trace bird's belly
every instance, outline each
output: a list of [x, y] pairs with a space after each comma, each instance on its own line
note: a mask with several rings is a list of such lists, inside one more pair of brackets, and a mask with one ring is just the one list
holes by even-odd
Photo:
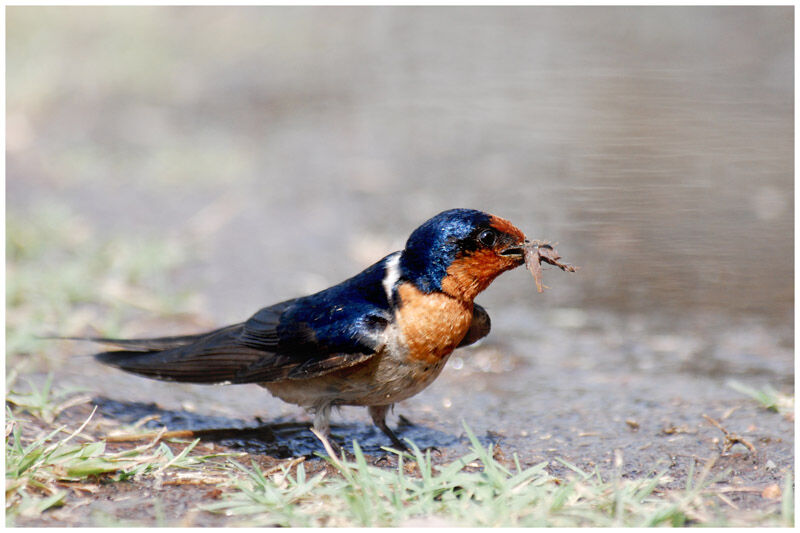
[[385, 405], [404, 400], [418, 393], [431, 384], [440, 373], [449, 357], [449, 353], [436, 361], [430, 362], [407, 359], [399, 360], [386, 351], [362, 363], [321, 376], [300, 380], [289, 380], [262, 384], [273, 395], [287, 402], [309, 407], [318, 407], [325, 404], [342, 405]]

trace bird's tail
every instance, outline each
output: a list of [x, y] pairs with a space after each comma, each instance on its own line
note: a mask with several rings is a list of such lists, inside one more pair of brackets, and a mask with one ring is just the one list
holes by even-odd
[[104, 344], [124, 349], [133, 352], [146, 352], [164, 350], [175, 348], [193, 343], [210, 334], [216, 332], [188, 335], [138, 339], [123, 339], [99, 337], [45, 337], [63, 340], [86, 341]]
[[123, 349], [98, 353], [94, 356], [96, 360], [132, 373], [161, 380], [210, 384], [237, 381], [237, 373], [242, 367], [244, 361], [254, 360], [257, 356], [254, 351], [237, 343], [236, 339], [243, 328], [241, 323], [202, 334], [181, 336], [140, 339], [83, 338], [72, 340], [87, 340], [110, 345]]

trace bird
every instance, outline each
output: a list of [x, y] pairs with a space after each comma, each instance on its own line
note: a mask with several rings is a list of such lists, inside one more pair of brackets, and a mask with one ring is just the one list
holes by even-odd
[[374, 424], [399, 448], [409, 449], [386, 424], [386, 415], [394, 404], [418, 394], [437, 378], [455, 349], [473, 344], [490, 333], [491, 322], [487, 311], [473, 300], [501, 274], [525, 263], [526, 235], [506, 219], [478, 210], [458, 208], [440, 212], [412, 231], [402, 250], [391, 253], [347, 280], [316, 293], [283, 301], [261, 309], [245, 321], [200, 334], [138, 339], [87, 338], [117, 348], [93, 355], [98, 361], [140, 376], [167, 381], [209, 384], [259, 384], [280, 400], [304, 407], [313, 414], [313, 430], [326, 437], [330, 436], [330, 409], [341, 406], [365, 406]]

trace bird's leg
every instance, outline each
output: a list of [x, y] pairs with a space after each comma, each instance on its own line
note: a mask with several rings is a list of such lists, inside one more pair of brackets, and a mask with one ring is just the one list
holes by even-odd
[[316, 406], [314, 409], [314, 414], [313, 429], [319, 436], [321, 435], [331, 446], [337, 454], [343, 454], [343, 448], [336, 440], [331, 437], [330, 430], [330, 415], [332, 407], [330, 403], [326, 403]]
[[395, 446], [402, 451], [409, 451], [408, 446], [399, 439], [395, 434], [387, 425], [385, 419], [387, 413], [391, 407], [391, 405], [380, 405], [376, 406], [369, 406], [368, 411], [374, 423], [384, 434], [390, 438], [394, 446]]
[[[395, 433], [391, 431], [386, 424], [385, 417], [389, 409], [393, 408], [393, 405], [374, 406], [369, 407], [369, 412], [376, 426], [380, 428], [384, 433], [392, 439], [393, 444], [403, 451], [410, 452], [409, 447], [398, 438]], [[399, 419], [398, 427], [412, 427], [417, 425], [402, 415], [398, 415]], [[441, 455], [441, 450], [436, 446], [431, 445], [422, 450], [430, 450]]]

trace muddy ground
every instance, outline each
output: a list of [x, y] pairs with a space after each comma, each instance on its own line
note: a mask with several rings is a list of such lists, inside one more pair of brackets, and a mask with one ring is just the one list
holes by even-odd
[[[582, 327], [558, 327], [545, 315], [523, 335], [512, 336], [502, 324], [510, 311], [495, 314], [496, 332], [479, 347], [459, 350], [434, 385], [420, 395], [398, 405], [390, 422], [421, 447], [434, 447], [437, 461], [446, 462], [470, 449], [461, 421], [466, 422], [484, 444], [494, 443], [507, 458], [516, 453], [525, 466], [549, 460], [551, 474], [569, 478], [570, 472], [558, 459], [611, 476], [615, 451], [622, 452], [624, 476], [639, 477], [666, 470], [673, 480], [667, 487], [685, 487], [689, 470], [700, 471], [710, 460], [730, 503], [745, 511], [773, 509], [775, 500], [761, 496], [766, 487], [782, 484], [794, 463], [793, 416], [771, 412], [729, 386], [730, 381], [767, 384], [789, 391], [792, 373], [791, 330], [780, 336], [758, 324], [713, 324], [719, 338], [701, 340], [687, 335], [696, 326], [685, 325], [684, 336], [630, 334], [641, 326], [617, 321], [605, 324], [591, 316]], [[65, 413], [60, 420], [79, 424], [94, 404], [99, 406], [97, 423], [87, 429], [95, 436], [150, 418], [138, 432], [154, 431], [166, 426], [169, 430], [194, 429], [211, 451], [246, 451], [259, 464], [270, 467], [283, 458], [304, 455], [311, 470], [325, 467], [312, 453], [325, 451], [308, 429], [311, 418], [300, 409], [281, 403], [256, 386], [217, 387], [168, 384], [145, 380], [94, 365], [87, 357], [85, 362], [57, 375], [62, 386], [79, 386], [91, 393], [91, 402]], [[80, 514], [52, 512], [30, 524], [91, 524], [106, 514], [114, 519], [161, 520], [199, 525], [223, 525], [225, 520], [207, 513], [187, 513], [195, 504], [218, 497], [209, 487], [139, 484], [129, 487], [110, 485], [96, 493]], [[334, 416], [333, 435], [342, 442], [356, 439], [373, 460], [389, 455], [381, 450], [387, 439], [371, 425], [364, 409], [346, 407]], [[707, 415], [754, 447], [737, 444], [725, 451], [725, 434], [703, 416]], [[738, 335], [739, 347], [721, 349]], [[740, 336], [746, 326], [747, 340]]]
[[[24, 222], [38, 219], [44, 207], [61, 206], [78, 217], [91, 240], [161, 238], [187, 251], [164, 293], [187, 291], [199, 297], [178, 317], [122, 300], [120, 334], [136, 336], [188, 333], [244, 319], [264, 305], [325, 288], [400, 247], [414, 226], [441, 210], [459, 206], [484, 209], [510, 219], [532, 238], [555, 240], [564, 258], [583, 267], [575, 274], [545, 270], [546, 292], [537, 295], [531, 275], [521, 270], [506, 274], [476, 300], [489, 310], [494, 330], [481, 345], [457, 351], [434, 386], [397, 406], [389, 424], [401, 424], [402, 435], [439, 450], [442, 462], [467, 450], [463, 421], [481, 438], [527, 464], [548, 460], [555, 475], [567, 474], [556, 458], [607, 474], [619, 449], [627, 476], [668, 469], [675, 486], [685, 486], [689, 467], [716, 458], [714, 472], [724, 472], [729, 502], [745, 511], [775, 504], [761, 492], [794, 470], [794, 418], [767, 410], [729, 385], [732, 381], [793, 395], [793, 13], [789, 8], [658, 8], [459, 10], [392, 9], [290, 10], [115, 9], [75, 10], [9, 8], [6, 212]], [[218, 387], [166, 384], [138, 378], [95, 364], [89, 344], [64, 343], [35, 369], [34, 380], [52, 370], [59, 386], [84, 388], [92, 401], [61, 414], [64, 421], [78, 423], [98, 404], [96, 434], [155, 415], [145, 428], [238, 429], [204, 438], [202, 446], [246, 451], [261, 464], [322, 449], [306, 428], [311, 419], [301, 409], [281, 403], [256, 386]], [[223, 526], [224, 518], [187, 510], [215, 494], [205, 487], [110, 484], [87, 498], [80, 514], [48, 513], [23, 525], [76, 525], [128, 519]], [[356, 438], [374, 458], [386, 442], [362, 409], [346, 408], [334, 415], [333, 433], [344, 442]], [[93, 325], [76, 322], [32, 324], [32, 333], [91, 334]], [[739, 443], [723, 453], [724, 435], [704, 414], [753, 445], [755, 452]]]

